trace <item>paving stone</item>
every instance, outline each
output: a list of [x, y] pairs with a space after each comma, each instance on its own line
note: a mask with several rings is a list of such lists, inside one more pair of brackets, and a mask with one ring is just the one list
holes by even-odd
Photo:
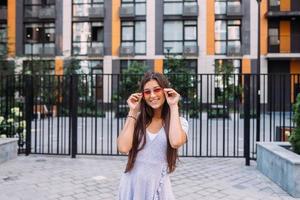
[[[92, 157], [79, 156], [75, 159], [63, 156], [53, 156], [31, 155], [26, 157], [21, 155], [17, 159], [9, 161], [0, 165], [0, 200], [25, 200], [29, 199], [54, 200], [82, 200], [86, 199], [91, 200], [112, 200], [116, 198], [120, 178], [126, 163], [126, 157], [90, 156]], [[181, 161], [174, 173], [170, 175], [174, 193], [178, 200], [218, 200], [291, 200], [295, 199], [285, 192], [280, 187], [256, 170], [256, 163], [251, 160], [251, 166], [245, 167], [245, 159], [231, 158], [180, 158]]]

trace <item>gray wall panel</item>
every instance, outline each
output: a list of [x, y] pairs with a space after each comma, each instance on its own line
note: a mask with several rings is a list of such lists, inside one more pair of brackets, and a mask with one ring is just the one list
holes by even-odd
[[18, 0], [18, 2], [16, 4], [16, 38], [16, 55], [18, 56], [22, 56], [23, 54], [23, 35], [24, 31], [23, 26], [24, 28], [23, 19], [23, 0]]
[[154, 71], [154, 60], [147, 60], [147, 65], [150, 71]]
[[[245, 55], [249, 55], [250, 53], [250, 29], [251, 25], [250, 18], [250, 1], [246, 0], [247, 1], [242, 1], [243, 11], [242, 27], [241, 35], [242, 33], [242, 54]], [[253, 17], [255, 17], [254, 15]]]
[[56, 39], [55, 43], [56, 47], [55, 46], [56, 54], [57, 55], [62, 55], [63, 53], [62, 51], [63, 47], [63, 1], [59, 0], [56, 0], [56, 12], [55, 29]]
[[163, 0], [154, 0], [156, 1], [155, 8], [155, 36], [156, 34], [155, 41], [155, 54], [158, 55], [162, 55], [163, 53]]
[[108, 1], [104, 1], [105, 14], [104, 23], [104, 55], [112, 55], [112, 42], [111, 44], [112, 38], [112, 22], [111, 24], [112, 18], [112, 1], [110, 0]]

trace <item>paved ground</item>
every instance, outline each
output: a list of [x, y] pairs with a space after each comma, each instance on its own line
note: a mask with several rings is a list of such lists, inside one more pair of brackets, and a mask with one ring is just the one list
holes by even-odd
[[[111, 200], [115, 199], [120, 176], [126, 162], [126, 157], [106, 157], [102, 156], [92, 157], [79, 157], [75, 159], [59, 156], [46, 156], [32, 155], [28, 157], [20, 156], [14, 160], [0, 165], [0, 200], [74, 200], [78, 199], [99, 200]], [[212, 200], [216, 199], [231, 200], [265, 200], [294, 199], [263, 175], [256, 170], [256, 163], [252, 162], [250, 167], [244, 166], [244, 159], [214, 158], [181, 158], [181, 161], [175, 173], [171, 175], [174, 193], [178, 200]]]

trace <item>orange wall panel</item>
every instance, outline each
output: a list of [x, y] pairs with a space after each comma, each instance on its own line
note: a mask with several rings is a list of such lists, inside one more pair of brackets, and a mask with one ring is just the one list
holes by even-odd
[[60, 58], [56, 58], [55, 61], [55, 75], [63, 75], [63, 60]]
[[156, 59], [154, 62], [154, 71], [156, 72], [163, 73], [163, 59]]
[[207, 3], [207, 55], [214, 55], [215, 53], [215, 40], [214, 36], [215, 28], [215, 21], [214, 4], [214, 0], [208, 0]]
[[119, 54], [119, 49], [121, 41], [121, 24], [120, 20], [119, 13], [121, 2], [121, 0], [112, 0], [112, 56], [118, 56]]
[[291, 34], [290, 21], [280, 21], [280, 52], [283, 53], [290, 53], [291, 45]]
[[250, 59], [243, 59], [242, 62], [242, 73], [245, 74], [250, 74], [251, 72], [251, 63]]
[[16, 0], [9, 0], [8, 2], [8, 6], [7, 27], [7, 40], [8, 56], [11, 57], [15, 56], [16, 54]]
[[291, 9], [291, 0], [281, 0], [280, 3], [280, 11], [290, 11]]
[[261, 23], [261, 29], [260, 33], [261, 37], [261, 53], [262, 55], [266, 55], [268, 51], [268, 21], [266, 17], [265, 16], [268, 11], [268, 0], [262, 0], [261, 3], [261, 13], [260, 17]]

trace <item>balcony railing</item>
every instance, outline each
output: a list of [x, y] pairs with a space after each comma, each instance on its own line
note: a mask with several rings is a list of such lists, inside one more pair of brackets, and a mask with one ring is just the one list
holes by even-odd
[[283, 35], [269, 36], [268, 39], [268, 43], [269, 53], [300, 53], [300, 42], [299, 44], [300, 38], [300, 34], [296, 34], [294, 35]]
[[241, 16], [243, 14], [242, 9], [242, 5], [240, 3], [236, 4], [232, 4], [228, 3], [227, 10], [227, 16]]
[[119, 52], [120, 56], [134, 56], [135, 52], [134, 50], [134, 46], [121, 46], [119, 51], [121, 52]]
[[6, 20], [7, 18], [7, 7], [0, 7], [0, 20]]
[[40, 10], [39, 14], [39, 18], [44, 19], [51, 19], [55, 18], [55, 7], [53, 6], [49, 6], [51, 7], [42, 7]]
[[135, 8], [133, 4], [131, 5], [130, 3], [129, 5], [127, 4], [123, 5], [120, 8], [120, 18], [131, 18], [135, 16]]
[[193, 5], [184, 5], [183, 8], [183, 14], [181, 15], [186, 16], [193, 16], [197, 17], [198, 15], [198, 8], [197, 4]]
[[193, 46], [189, 45], [190, 46], [184, 46], [183, 49], [183, 55], [188, 56], [198, 56], [198, 46], [194, 45]]
[[103, 56], [104, 54], [104, 48], [102, 47], [89, 47], [87, 51], [88, 56]]
[[55, 19], [56, 14], [55, 11], [55, 6], [51, 6], [43, 7], [39, 6], [41, 7], [26, 7], [25, 10], [25, 17], [27, 18], [31, 18], [48, 19]]
[[238, 56], [242, 55], [241, 49], [241, 45], [239, 41], [239, 43], [237, 42], [233, 44], [232, 45], [228, 44], [227, 49], [227, 56]]
[[89, 18], [104, 18], [104, 13], [105, 15], [104, 11], [104, 7], [102, 6], [98, 7], [93, 7], [89, 8]]

